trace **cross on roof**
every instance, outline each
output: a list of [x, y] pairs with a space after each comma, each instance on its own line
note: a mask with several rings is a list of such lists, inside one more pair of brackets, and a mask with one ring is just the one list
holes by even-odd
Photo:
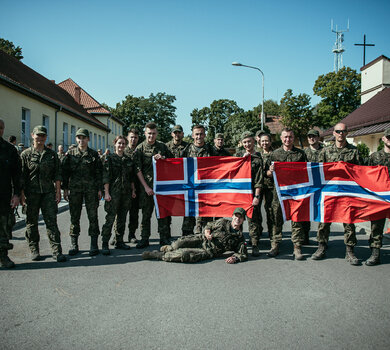
[[363, 44], [356, 44], [356, 43], [353, 45], [358, 46], [363, 46], [363, 66], [365, 66], [365, 58], [366, 46], [375, 46], [375, 44], [366, 44], [366, 36], [364, 33], [364, 37]]

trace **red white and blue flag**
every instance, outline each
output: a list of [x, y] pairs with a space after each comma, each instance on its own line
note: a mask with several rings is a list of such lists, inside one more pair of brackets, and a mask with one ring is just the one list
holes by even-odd
[[154, 176], [154, 200], [156, 208], [156, 214], [159, 219], [168, 216], [220, 217], [231, 217], [235, 208], [241, 207], [247, 210], [247, 215], [251, 217], [252, 211], [251, 206], [253, 198], [251, 187], [251, 157], [199, 157], [197, 158], [174, 158], [153, 160]]
[[360, 166], [343, 162], [321, 163], [275, 162], [274, 179], [283, 214], [284, 220], [328, 222], [353, 223], [390, 218], [390, 181], [387, 166]]

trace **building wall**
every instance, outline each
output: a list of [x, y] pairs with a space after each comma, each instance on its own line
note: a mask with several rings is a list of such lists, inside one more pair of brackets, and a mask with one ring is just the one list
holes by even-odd
[[114, 150], [113, 141], [117, 135], [123, 135], [123, 128], [122, 124], [121, 124], [107, 116], [95, 116], [98, 120], [112, 130], [107, 134], [106, 139], [108, 140], [105, 148], [108, 148], [112, 153]]
[[[98, 144], [99, 134], [101, 140], [106, 140], [107, 136], [106, 131], [92, 125], [87, 122], [72, 116], [62, 111], [57, 113], [57, 142], [55, 142], [55, 137], [56, 125], [55, 121], [56, 109], [41, 102], [11, 89], [3, 85], [0, 85], [0, 118], [4, 119], [5, 123], [5, 128], [4, 139], [6, 139], [11, 135], [15, 135], [17, 139], [17, 143], [28, 143], [24, 145], [29, 147], [31, 140], [30, 134], [35, 126], [44, 124], [44, 117], [48, 124], [48, 138], [47, 142], [52, 142], [56, 149], [59, 144], [68, 145], [73, 144], [71, 137], [71, 127], [74, 126], [76, 132], [78, 128], [86, 128], [91, 132], [93, 137], [96, 134], [97, 146], [92, 141], [91, 148], [98, 149]], [[26, 137], [23, 141], [22, 128], [22, 119], [23, 109], [29, 117], [30, 122], [26, 129]], [[68, 124], [68, 133], [65, 141], [63, 131], [64, 123]]]
[[[368, 100], [381, 91], [387, 86], [390, 86], [390, 64], [389, 60], [385, 59], [381, 59], [381, 60], [372, 65], [361, 72], [361, 89], [362, 93], [361, 98], [361, 104], [365, 103]], [[365, 94], [364, 92], [371, 89], [375, 89]]]
[[383, 133], [376, 133], [378, 134], [374, 134], [359, 136], [353, 138], [353, 144], [356, 145], [362, 143], [366, 144], [369, 148], [370, 150], [370, 154], [377, 151], [378, 145], [379, 147], [379, 142], [381, 139], [383, 135]]

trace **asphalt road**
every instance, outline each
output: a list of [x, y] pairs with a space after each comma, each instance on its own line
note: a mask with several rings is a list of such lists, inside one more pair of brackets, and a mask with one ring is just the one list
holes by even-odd
[[[375, 267], [351, 266], [344, 260], [344, 245], [340, 224], [332, 224], [333, 232], [326, 261], [313, 261], [308, 257], [316, 250], [314, 229], [311, 235], [312, 245], [302, 248], [308, 260], [292, 261], [292, 246], [289, 236], [289, 225], [285, 224], [285, 235], [280, 256], [272, 259], [265, 255], [270, 246], [266, 234], [261, 243], [261, 256], [235, 265], [228, 265], [221, 259], [195, 264], [180, 264], [141, 260], [141, 251], [134, 248], [128, 251], [113, 250], [111, 256], [88, 257], [89, 240], [87, 234], [87, 220], [83, 209], [82, 222], [81, 253], [65, 263], [57, 263], [52, 260], [44, 226], [40, 225], [41, 239], [41, 252], [45, 257], [45, 261], [31, 262], [24, 236], [24, 229], [20, 228], [15, 232], [13, 242], [16, 248], [9, 254], [18, 266], [12, 270], [0, 269], [0, 349], [266, 349], [390, 349], [390, 241], [385, 239], [381, 265]], [[58, 216], [64, 252], [69, 250], [69, 212], [65, 211]], [[359, 234], [356, 255], [364, 261], [370, 255], [365, 234]], [[181, 219], [173, 218], [173, 233], [180, 231]], [[151, 248], [158, 249], [158, 237], [154, 233]], [[100, 225], [104, 220], [104, 211], [100, 206]], [[153, 220], [152, 228], [155, 233], [157, 221]]]

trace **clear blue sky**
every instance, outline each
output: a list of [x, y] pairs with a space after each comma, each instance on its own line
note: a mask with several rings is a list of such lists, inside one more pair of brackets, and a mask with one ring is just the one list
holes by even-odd
[[[345, 29], [350, 19], [350, 30], [345, 36], [344, 64], [358, 70], [362, 65], [363, 50], [353, 43], [361, 43], [366, 33], [368, 43], [375, 43], [376, 47], [368, 47], [366, 53], [366, 63], [383, 54], [390, 58], [390, 27], [389, 23], [390, 1], [386, 0], [359, 1], [249, 1], [212, 0], [122, 1], [52, 1], [0, 0], [0, 36], [23, 48], [23, 62], [46, 77], [59, 82], [70, 77], [100, 102], [113, 106], [124, 99], [126, 95], [147, 96], [151, 93], [165, 92], [176, 96], [177, 122], [183, 125], [187, 134], [190, 130], [190, 114], [193, 109], [208, 106], [213, 100], [224, 98], [235, 100], [239, 106], [247, 110], [259, 104], [261, 100], [261, 76], [257, 71], [230, 65], [234, 61], [260, 67], [265, 75], [265, 98], [279, 100], [289, 87], [296, 93], [307, 93], [312, 95], [312, 88], [317, 77], [333, 70], [333, 55], [331, 51], [336, 37], [330, 30], [331, 18], [340, 28]], [[313, 97], [312, 103], [318, 102], [318, 97]]]

